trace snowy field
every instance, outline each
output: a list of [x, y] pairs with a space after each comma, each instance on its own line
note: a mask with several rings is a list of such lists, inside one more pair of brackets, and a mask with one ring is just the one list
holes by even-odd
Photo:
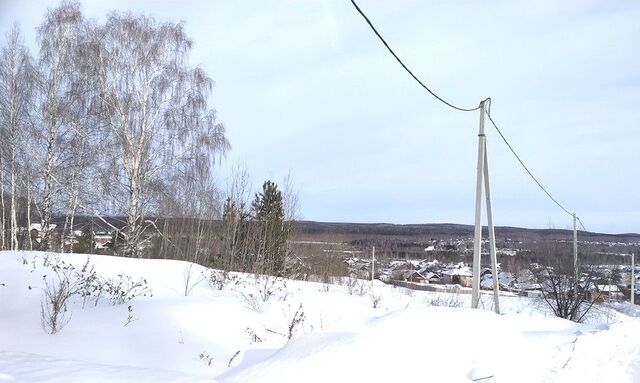
[[[485, 310], [468, 310], [469, 296], [415, 291], [367, 282], [328, 285], [239, 274], [224, 275], [187, 262], [164, 260], [143, 260], [101, 256], [77, 255], [29, 252], [0, 252], [0, 382], [387, 382], [418, 381], [461, 382], [640, 382], [640, 319], [619, 313], [630, 308], [607, 309], [599, 306], [585, 325], [547, 316], [537, 302], [524, 298], [506, 296], [501, 302], [502, 316], [491, 312], [491, 295], [483, 297]], [[80, 291], [69, 298], [62, 322], [69, 322], [55, 334], [47, 334], [41, 322], [41, 305], [46, 285], [54, 286], [65, 272]], [[84, 283], [72, 278], [85, 277]]]

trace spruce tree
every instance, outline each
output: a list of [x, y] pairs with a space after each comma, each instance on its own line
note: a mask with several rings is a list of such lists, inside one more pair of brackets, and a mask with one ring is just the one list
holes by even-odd
[[254, 221], [257, 227], [256, 259], [257, 263], [258, 271], [275, 275], [283, 275], [285, 270], [285, 262], [287, 255], [287, 248], [286, 244], [289, 233], [289, 223], [285, 221], [282, 194], [274, 182], [268, 180], [263, 183], [262, 192], [256, 194], [252, 205], [254, 216]]

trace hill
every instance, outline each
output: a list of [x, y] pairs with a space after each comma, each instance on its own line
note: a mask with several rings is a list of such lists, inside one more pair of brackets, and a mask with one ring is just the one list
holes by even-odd
[[[0, 381], [36, 382], [265, 382], [414, 381], [429, 380], [453, 382], [489, 381], [494, 382], [532, 381], [633, 382], [640, 374], [640, 321], [601, 305], [586, 325], [553, 318], [532, 299], [521, 297], [502, 297], [502, 316], [486, 310], [468, 310], [468, 299], [454, 294], [410, 291], [378, 283], [361, 282], [357, 291], [340, 284], [328, 285], [238, 273], [225, 274], [180, 260], [136, 259], [109, 256], [28, 252], [0, 252]], [[47, 313], [46, 294], [65, 280], [72, 282], [63, 286], [82, 289], [70, 295], [61, 314], [65, 320], [53, 335], [41, 316]]]
[[[384, 237], [411, 240], [415, 241], [435, 239], [468, 238], [474, 235], [474, 227], [470, 225], [446, 223], [411, 224], [365, 223], [319, 222], [313, 221], [298, 221], [297, 226], [296, 237], [300, 239], [312, 240], [313, 239], [333, 237], [350, 240], [379, 237]], [[535, 229], [505, 226], [496, 226], [495, 230], [497, 238], [509, 238], [524, 241], [531, 241], [543, 239], [567, 240], [572, 238], [573, 234], [572, 230], [558, 229]], [[632, 233], [611, 234], [583, 231], [579, 231], [579, 235], [582, 240], [609, 242], [640, 243], [640, 234]], [[486, 226], [483, 231], [486, 235]]]

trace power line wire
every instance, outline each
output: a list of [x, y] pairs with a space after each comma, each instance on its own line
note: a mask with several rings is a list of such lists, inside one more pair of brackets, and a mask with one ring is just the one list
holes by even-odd
[[351, 2], [360, 15], [362, 16], [369, 26], [384, 45], [391, 54], [396, 60], [414, 80], [418, 82], [422, 87], [434, 97], [446, 105], [452, 108], [460, 111], [469, 112], [478, 110], [480, 106], [473, 108], [465, 108], [459, 107], [445, 100], [430, 89], [412, 72], [396, 54], [377, 30], [369, 19], [356, 3], [354, 0], [351, 0]]
[[514, 156], [532, 179], [547, 196], [561, 209], [569, 215], [573, 216], [573, 213], [571, 212], [561, 204], [550, 193], [532, 173], [529, 169], [524, 163], [520, 157], [498, 127], [494, 120], [491, 117], [490, 113], [486, 113], [491, 123]]
[[584, 225], [579, 217], [576, 217], [579, 223], [583, 230], [583, 231], [588, 232], [587, 228]]
[[[460, 111], [469, 112], [479, 110], [483, 102], [486, 102], [487, 108], [485, 112], [493, 126], [514, 156], [530, 177], [547, 196], [562, 210], [573, 217], [574, 213], [571, 212], [553, 197], [550, 193], [534, 175], [525, 164], [508, 141], [492, 118], [490, 113], [491, 105], [491, 98], [487, 98], [478, 106], [474, 108], [462, 108], [448, 102], [439, 96], [423, 83], [404, 63], [397, 55], [377, 30], [370, 20], [360, 8], [354, 0], [350, 0], [352, 4], [358, 12], [364, 19], [375, 34], [400, 65], [404, 68], [406, 72], [428, 92], [434, 97], [446, 105], [452, 108]], [[576, 217], [583, 229], [587, 231], [580, 219]]]

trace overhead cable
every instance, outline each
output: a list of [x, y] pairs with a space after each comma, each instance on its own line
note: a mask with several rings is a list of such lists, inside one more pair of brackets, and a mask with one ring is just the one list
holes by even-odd
[[459, 107], [447, 101], [439, 96], [422, 82], [404, 63], [393, 50], [377, 30], [374, 26], [370, 20], [359, 7], [354, 0], [351, 0], [351, 2], [360, 15], [362, 16], [372, 30], [384, 45], [391, 54], [396, 60], [414, 80], [418, 82], [424, 89], [434, 97], [446, 105], [452, 108], [460, 111], [469, 112], [478, 110], [481, 107], [479, 106], [472, 108], [465, 108]]

